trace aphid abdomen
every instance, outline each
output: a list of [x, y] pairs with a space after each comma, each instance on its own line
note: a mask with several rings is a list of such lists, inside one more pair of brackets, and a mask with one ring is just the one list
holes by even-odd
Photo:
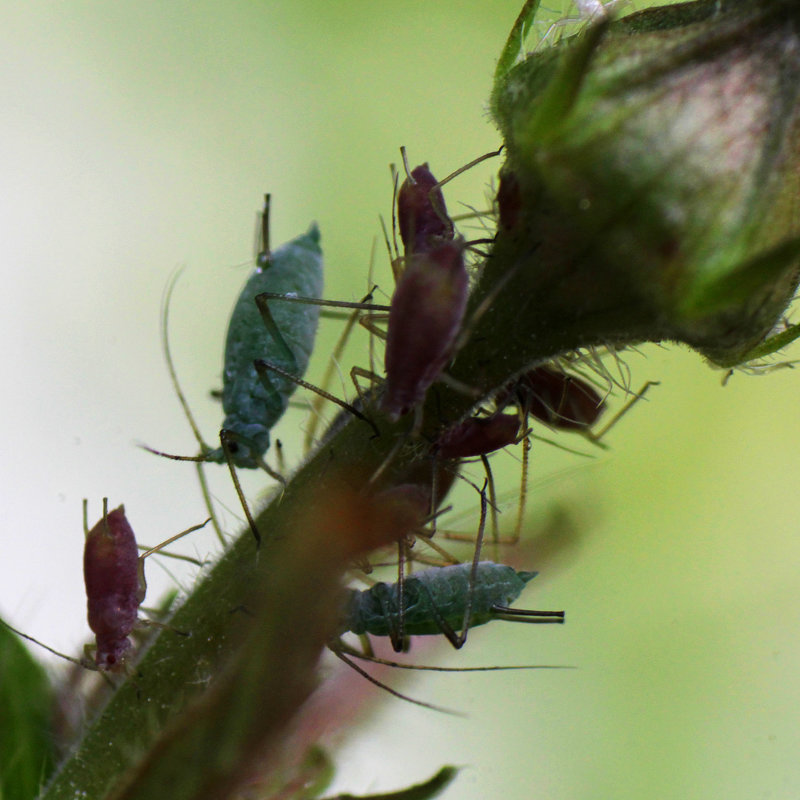
[[[256, 271], [250, 276], [235, 305], [227, 333], [223, 382], [223, 406], [226, 416], [222, 427], [240, 438], [232, 455], [237, 467], [257, 467], [252, 453], [260, 459], [269, 447], [269, 432], [285, 411], [296, 384], [277, 374], [269, 375], [269, 388], [259, 376], [254, 366], [255, 359], [263, 359], [299, 378], [305, 373], [313, 347], [319, 315], [319, 306], [275, 302], [270, 305], [270, 312], [283, 341], [279, 342], [265, 325], [254, 297], [265, 292], [321, 297], [323, 285], [323, 265], [319, 231], [315, 223], [308, 231], [268, 255], [262, 253]], [[221, 448], [208, 454], [209, 461], [225, 462], [225, 455]]]
[[[437, 614], [453, 629], [461, 628], [470, 587], [471, 562], [445, 567], [433, 568], [419, 572], [406, 579], [404, 586], [403, 632], [410, 635], [435, 635], [443, 633]], [[367, 633], [378, 636], [390, 636], [400, 629], [399, 586], [380, 583], [362, 592], [352, 591], [348, 598], [343, 630], [359, 634]], [[494, 606], [508, 606], [516, 600], [527, 582], [535, 576], [536, 572], [517, 572], [513, 568], [492, 562], [479, 562], [473, 592], [471, 619], [468, 627], [485, 624], [492, 619]]]
[[555, 428], [565, 430], [585, 430], [593, 425], [604, 411], [605, 405], [602, 398], [592, 385], [578, 377], [570, 375], [543, 364], [526, 372], [498, 394], [496, 401], [500, 407], [510, 402], [518, 402], [526, 413]]
[[463, 241], [442, 242], [429, 252], [416, 254], [409, 259], [393, 296], [390, 309], [385, 356], [386, 382], [382, 405], [385, 412], [396, 419], [405, 414], [422, 400], [427, 390], [440, 374], [451, 358], [454, 345], [460, 331], [467, 303], [468, 279], [463, 256]]
[[138, 608], [141, 599], [138, 572], [138, 551], [133, 531], [124, 514], [124, 505], [108, 513], [87, 534], [84, 551], [84, 575], [87, 598], [87, 610], [88, 622], [97, 639], [96, 663], [99, 669], [115, 669], [124, 653], [131, 645], [128, 635], [136, 625]]
[[515, 443], [519, 434], [520, 422], [518, 415], [504, 414], [496, 414], [489, 417], [471, 417], [445, 430], [439, 437], [435, 445], [436, 453], [441, 457], [446, 459], [467, 458], [489, 454], [497, 450]]
[[440, 188], [431, 191], [438, 182], [429, 170], [428, 164], [424, 163], [413, 170], [400, 187], [397, 198], [397, 217], [406, 256], [429, 250], [437, 244], [439, 240], [452, 240], [455, 233], [453, 224], [448, 215], [443, 195]]

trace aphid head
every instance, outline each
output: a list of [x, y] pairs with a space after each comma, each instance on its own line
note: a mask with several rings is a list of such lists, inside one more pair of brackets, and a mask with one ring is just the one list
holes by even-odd
[[407, 255], [418, 252], [425, 252], [441, 240], [451, 240], [454, 236], [454, 226], [447, 213], [444, 198], [440, 188], [435, 188], [438, 182], [425, 163], [415, 168], [401, 186], [397, 198], [397, 215], [401, 236]]
[[262, 424], [234, 422], [230, 424], [226, 421], [220, 435], [225, 444], [207, 454], [206, 460], [218, 463], [227, 463], [228, 457], [237, 468], [256, 468], [260, 466], [262, 459], [262, 455], [269, 447], [270, 440], [269, 429]]
[[98, 641], [97, 649], [95, 655], [95, 663], [98, 670], [103, 671], [119, 672], [124, 669], [125, 657], [127, 652], [132, 646], [130, 639], [126, 637], [122, 638], [105, 640], [102, 644]]

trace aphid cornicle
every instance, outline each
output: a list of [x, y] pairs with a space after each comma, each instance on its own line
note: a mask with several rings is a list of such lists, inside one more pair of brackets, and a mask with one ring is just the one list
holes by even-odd
[[472, 584], [473, 563], [466, 563], [424, 570], [404, 579], [402, 612], [398, 584], [379, 583], [364, 591], [349, 590], [341, 628], [342, 632], [392, 637], [399, 628], [409, 635], [437, 635], [458, 629], [463, 623], [470, 595], [471, 601], [467, 628], [482, 625], [496, 619], [508, 619], [531, 622], [563, 623], [565, 615], [562, 611], [555, 612], [514, 609], [509, 607], [519, 596], [527, 583], [536, 576], [536, 572], [519, 572], [508, 566], [487, 561], [477, 563]]

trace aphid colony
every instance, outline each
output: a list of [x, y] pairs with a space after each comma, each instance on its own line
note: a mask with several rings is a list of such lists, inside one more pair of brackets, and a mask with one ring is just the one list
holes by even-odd
[[[392, 260], [396, 283], [390, 306], [320, 300], [323, 280], [320, 235], [316, 225], [275, 251], [269, 249], [269, 195], [262, 214], [262, 251], [234, 306], [226, 336], [222, 397], [224, 414], [218, 448], [211, 448], [202, 440], [177, 380], [166, 337], [169, 290], [164, 313], [165, 350], [171, 377], [201, 449], [199, 456], [177, 456], [151, 451], [178, 460], [227, 463], [257, 544], [262, 540], [236, 476], [236, 468], [261, 468], [280, 481], [284, 479], [264, 462], [272, 429], [284, 413], [297, 386], [304, 386], [378, 429], [368, 415], [382, 413], [393, 422], [420, 410], [432, 385], [442, 377], [470, 326], [464, 321], [470, 284], [464, 256], [469, 244], [455, 232], [441, 189], [426, 163], [410, 170], [396, 194], [397, 218], [404, 254]], [[452, 562], [445, 550], [433, 545], [426, 527], [458, 473], [460, 460], [481, 457], [490, 483], [489, 453], [524, 441], [523, 465], [527, 464], [528, 421], [531, 417], [555, 429], [588, 432], [604, 410], [604, 398], [589, 382], [554, 366], [540, 364], [496, 391], [490, 407], [443, 429], [429, 446], [429, 466], [421, 471], [433, 485], [401, 484], [381, 490], [383, 501], [407, 503], [415, 510], [399, 535], [398, 581], [394, 584], [378, 583], [365, 591], [349, 590], [343, 601], [339, 634], [389, 636], [396, 651], [405, 648], [406, 636], [443, 634], [456, 649], [464, 644], [469, 628], [497, 619], [563, 623], [565, 613], [521, 610], [510, 607], [535, 574], [480, 559], [487, 504], [485, 490], [480, 490], [482, 513], [472, 560], [405, 574], [405, 565], [410, 556], [408, 537], [421, 536]], [[84, 503], [85, 552], [84, 565], [89, 625], [96, 637], [93, 657], [75, 662], [100, 671], [124, 672], [132, 646], [129, 634], [142, 623], [137, 613], [145, 594], [144, 559], [199, 526], [194, 526], [141, 555], [122, 506], [109, 512], [105, 499], [102, 519], [89, 531]], [[361, 398], [360, 410], [301, 379], [311, 357], [321, 305], [355, 309], [355, 314], [388, 312], [384, 365], [386, 374], [379, 387]], [[368, 657], [337, 640], [330, 647], [349, 664], [347, 656]], [[508, 224], [510, 204], [501, 184], [501, 224]], [[212, 501], [203, 488], [213, 518]]]

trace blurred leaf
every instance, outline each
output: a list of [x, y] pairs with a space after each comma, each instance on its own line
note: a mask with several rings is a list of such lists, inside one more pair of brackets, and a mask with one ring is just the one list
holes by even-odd
[[28, 800], [36, 795], [54, 766], [50, 725], [52, 702], [52, 689], [44, 669], [35, 661], [16, 635], [4, 626], [0, 626], [0, 734], [0, 799], [5, 800]]
[[457, 767], [445, 766], [431, 778], [427, 781], [396, 792], [365, 796], [357, 796], [349, 794], [342, 794], [323, 800], [427, 800], [436, 796], [452, 781], [458, 771]]

